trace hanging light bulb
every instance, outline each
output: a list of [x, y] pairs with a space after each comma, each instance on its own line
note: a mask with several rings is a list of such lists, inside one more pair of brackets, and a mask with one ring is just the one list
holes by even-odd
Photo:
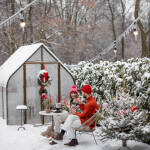
[[114, 47], [113, 45], [114, 51], [115, 54], [117, 51], [116, 45], [116, 41], [114, 41]]
[[138, 32], [136, 28], [135, 27], [133, 32], [134, 36], [137, 36], [138, 34]]
[[117, 52], [116, 46], [114, 49], [115, 56]]
[[25, 28], [26, 24], [26, 22], [25, 21], [20, 19], [20, 26], [21, 28]]
[[21, 12], [20, 17], [20, 26], [23, 30], [23, 32], [26, 25], [26, 23], [24, 19], [24, 15], [23, 12]]
[[100, 60], [100, 64], [104, 63], [103, 62], [103, 60]]
[[113, 45], [115, 57], [116, 61], [117, 59], [117, 52], [116, 41], [114, 41], [114, 47]]
[[138, 32], [136, 25], [136, 22], [134, 22], [134, 26], [133, 33], [135, 37], [136, 41], [137, 40]]

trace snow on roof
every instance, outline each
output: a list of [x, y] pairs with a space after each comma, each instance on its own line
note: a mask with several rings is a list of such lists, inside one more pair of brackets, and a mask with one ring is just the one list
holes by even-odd
[[31, 45], [25, 46], [23, 46], [21, 47], [17, 50], [4, 62], [0, 68], [0, 86], [6, 87], [7, 83], [7, 82], [9, 78], [23, 63], [41, 46], [43, 45], [40, 43]]
[[[22, 66], [25, 61], [29, 59], [29, 57], [33, 54], [42, 46], [44, 46], [57, 61], [61, 63], [61, 65], [63, 65], [59, 59], [50, 51], [49, 50], [45, 45], [41, 43], [36, 43], [38, 44], [26, 45], [28, 46], [23, 46], [18, 49], [3, 63], [0, 68], [0, 86], [6, 87], [8, 80], [15, 71], [21, 66]], [[67, 68], [65, 66], [64, 68], [69, 72]]]

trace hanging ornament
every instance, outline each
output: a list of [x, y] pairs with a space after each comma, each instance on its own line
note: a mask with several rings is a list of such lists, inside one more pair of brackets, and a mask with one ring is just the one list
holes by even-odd
[[103, 103], [102, 108], [105, 109], [108, 107], [108, 103]]
[[49, 75], [48, 72], [49, 71], [47, 71], [43, 69], [44, 70], [41, 70], [38, 74], [38, 84], [42, 86], [45, 85], [46, 85], [52, 81], [52, 80]]
[[131, 109], [132, 113], [133, 112], [137, 109], [136, 106], [132, 106]]
[[119, 113], [121, 115], [125, 115], [125, 111], [124, 110], [120, 110]]
[[47, 93], [42, 93], [41, 96], [41, 100], [45, 100], [47, 95], [45, 94]]

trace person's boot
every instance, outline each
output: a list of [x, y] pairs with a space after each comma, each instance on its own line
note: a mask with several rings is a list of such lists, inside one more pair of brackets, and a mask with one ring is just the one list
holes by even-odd
[[72, 139], [69, 143], [63, 144], [69, 146], [74, 146], [78, 145], [78, 143], [77, 139]]
[[63, 130], [61, 130], [60, 134], [59, 132], [56, 138], [54, 139], [59, 140], [63, 140], [63, 135], [64, 137], [65, 131]]
[[49, 138], [51, 136], [52, 128], [51, 126], [48, 126], [47, 130], [41, 133], [42, 136], [45, 136]]

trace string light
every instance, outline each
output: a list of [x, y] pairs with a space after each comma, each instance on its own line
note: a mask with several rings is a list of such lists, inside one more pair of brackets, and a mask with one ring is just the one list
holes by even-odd
[[116, 41], [114, 41], [114, 47], [113, 45], [115, 57], [116, 61], [117, 59], [117, 52]]
[[103, 62], [103, 60], [100, 60], [100, 64], [104, 63]]
[[20, 16], [20, 26], [23, 30], [23, 32], [26, 25], [25, 18], [24, 20], [24, 15], [23, 11], [21, 11]]
[[114, 41], [114, 48], [113, 46], [115, 55], [116, 57], [117, 50], [116, 45], [116, 41]]
[[136, 24], [136, 22], [134, 22], [134, 26], [133, 33], [135, 37], [136, 41], [137, 40], [138, 32]]

